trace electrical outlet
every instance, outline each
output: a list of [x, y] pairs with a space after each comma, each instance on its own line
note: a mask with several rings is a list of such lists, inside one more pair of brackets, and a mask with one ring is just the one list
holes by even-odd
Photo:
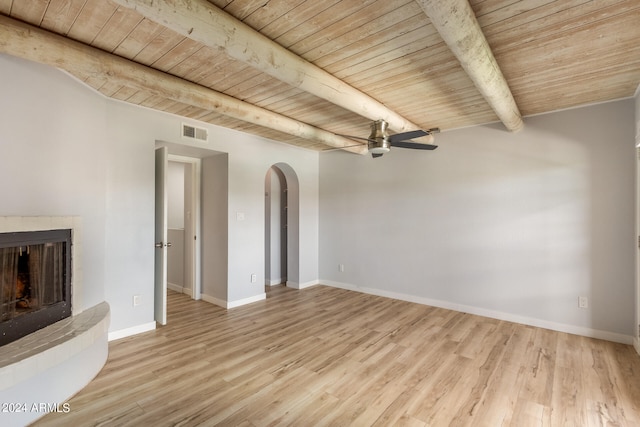
[[578, 304], [579, 308], [588, 308], [588, 298], [585, 296], [580, 296], [579, 299]]
[[255, 274], [251, 274], [251, 283], [256, 283], [257, 279], [257, 275]]
[[139, 306], [141, 303], [141, 296], [139, 295], [134, 295], [133, 298], [133, 306]]
[[339, 272], [344, 272], [344, 264], [339, 264], [338, 268]]

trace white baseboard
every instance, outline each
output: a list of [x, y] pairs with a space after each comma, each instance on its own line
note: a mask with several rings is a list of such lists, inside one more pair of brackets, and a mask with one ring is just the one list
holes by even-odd
[[171, 283], [167, 283], [167, 288], [170, 290], [180, 293], [182, 293], [191, 297], [192, 296], [192, 292], [191, 288], [183, 287], [183, 286]]
[[156, 329], [156, 322], [155, 321], [144, 324], [111, 332], [108, 333], [108, 341], [111, 341], [123, 338], [141, 333], [150, 331]]
[[286, 281], [286, 286], [295, 289], [302, 289], [310, 287], [318, 284], [322, 282], [316, 280], [312, 281], [311, 281], [303, 283], [299, 283], [291, 281]]
[[201, 295], [201, 299], [206, 302], [216, 305], [223, 308], [227, 308], [227, 301], [223, 300], [210, 296], [206, 294], [202, 293]]
[[281, 278], [277, 278], [279, 279], [265, 279], [265, 285], [268, 286], [275, 286], [284, 283], [284, 280]]
[[631, 345], [635, 345], [638, 352], [639, 345], [634, 344], [634, 336], [626, 335], [612, 332], [559, 323], [502, 312], [454, 303], [387, 291], [371, 288], [361, 287], [354, 285], [326, 280], [318, 282], [329, 286], [374, 295], [452, 310], [526, 325], [593, 338]]
[[205, 294], [201, 294], [202, 301], [208, 302], [227, 309], [233, 308], [241, 306], [266, 299], [266, 293], [262, 293], [255, 296], [239, 300], [233, 301], [227, 301], [216, 298]]
[[183, 293], [184, 288], [183, 287], [183, 286], [175, 284], [168, 282], [167, 284], [167, 288], [171, 290], [176, 292]]
[[266, 299], [266, 293], [262, 293], [252, 297], [241, 299], [242, 300], [231, 301], [227, 303], [227, 308], [233, 308], [260, 301]]

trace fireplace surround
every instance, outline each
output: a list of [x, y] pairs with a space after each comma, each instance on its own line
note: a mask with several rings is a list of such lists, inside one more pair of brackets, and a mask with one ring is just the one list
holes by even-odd
[[[110, 320], [110, 310], [106, 301], [89, 307], [83, 298], [84, 271], [83, 266], [83, 222], [80, 216], [0, 216], [0, 233], [9, 233], [63, 229], [71, 230], [71, 276], [73, 280], [73, 291], [71, 295], [71, 316], [56, 322], [24, 337], [0, 347], [0, 402], [19, 402], [30, 408], [43, 402], [62, 404], [86, 385], [103, 367], [108, 355], [108, 332]], [[25, 426], [45, 414], [37, 411], [1, 414], [2, 426]]]

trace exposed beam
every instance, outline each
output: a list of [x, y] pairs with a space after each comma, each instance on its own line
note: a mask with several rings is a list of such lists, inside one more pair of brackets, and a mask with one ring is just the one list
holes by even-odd
[[319, 142], [336, 148], [351, 147], [346, 150], [362, 154], [367, 152], [366, 147], [353, 147], [353, 141], [326, 131], [261, 108], [201, 86], [72, 40], [10, 18], [0, 15], [0, 51], [15, 56], [63, 69], [73, 75], [90, 76], [106, 78], [111, 82], [198, 107], [295, 136]]
[[[111, 0], [116, 4], [133, 9], [148, 19], [158, 23], [184, 36], [208, 46], [222, 49], [231, 57], [244, 62], [273, 77], [362, 116], [374, 120], [385, 119], [391, 128], [399, 132], [421, 129], [418, 126], [388, 108], [378, 101], [302, 58], [205, 0]], [[432, 141], [434, 137], [425, 137], [424, 141]]]
[[467, 0], [416, 0], [430, 19], [432, 23], [478, 89], [508, 130], [516, 132], [523, 127], [523, 122], [517, 105], [472, 9]]

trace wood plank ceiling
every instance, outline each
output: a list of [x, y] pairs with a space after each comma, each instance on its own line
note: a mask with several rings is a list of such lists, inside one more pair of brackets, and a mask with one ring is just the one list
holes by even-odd
[[[345, 143], [336, 134], [368, 136], [371, 118], [273, 76], [241, 60], [233, 58], [219, 40], [199, 41], [193, 29], [212, 24], [206, 15], [182, 35], [170, 19], [150, 15], [142, 6], [155, 1], [135, 0], [0, 0], [0, 30], [12, 27], [10, 32], [0, 34], [0, 51], [59, 66], [108, 97], [315, 150]], [[439, 33], [438, 22], [429, 20], [425, 3], [441, 3], [453, 17], [458, 7], [444, 0], [212, 0], [157, 0], [172, 17], [204, 5], [211, 17], [223, 11], [297, 56], [380, 103], [386, 109], [422, 129], [437, 127], [445, 130], [499, 121], [498, 117]], [[522, 116], [633, 96], [640, 80], [640, 1], [636, 0], [470, 0], [470, 5]], [[45, 39], [55, 39], [54, 34], [83, 44], [85, 58], [95, 56], [99, 61], [84, 60], [85, 66], [74, 65], [70, 47], [26, 40], [40, 28]], [[99, 65], [111, 58], [127, 63], [134, 62], [155, 73], [131, 80], [137, 69], [119, 77], [122, 69]], [[217, 108], [228, 99], [267, 113], [262, 121], [253, 122], [254, 113], [231, 113], [236, 104], [226, 110]], [[290, 129], [309, 124], [303, 132], [283, 130], [268, 124], [291, 119]], [[161, 80], [169, 75], [168, 85], [145, 85], [143, 79]], [[21, 48], [11, 43], [23, 38]]]

